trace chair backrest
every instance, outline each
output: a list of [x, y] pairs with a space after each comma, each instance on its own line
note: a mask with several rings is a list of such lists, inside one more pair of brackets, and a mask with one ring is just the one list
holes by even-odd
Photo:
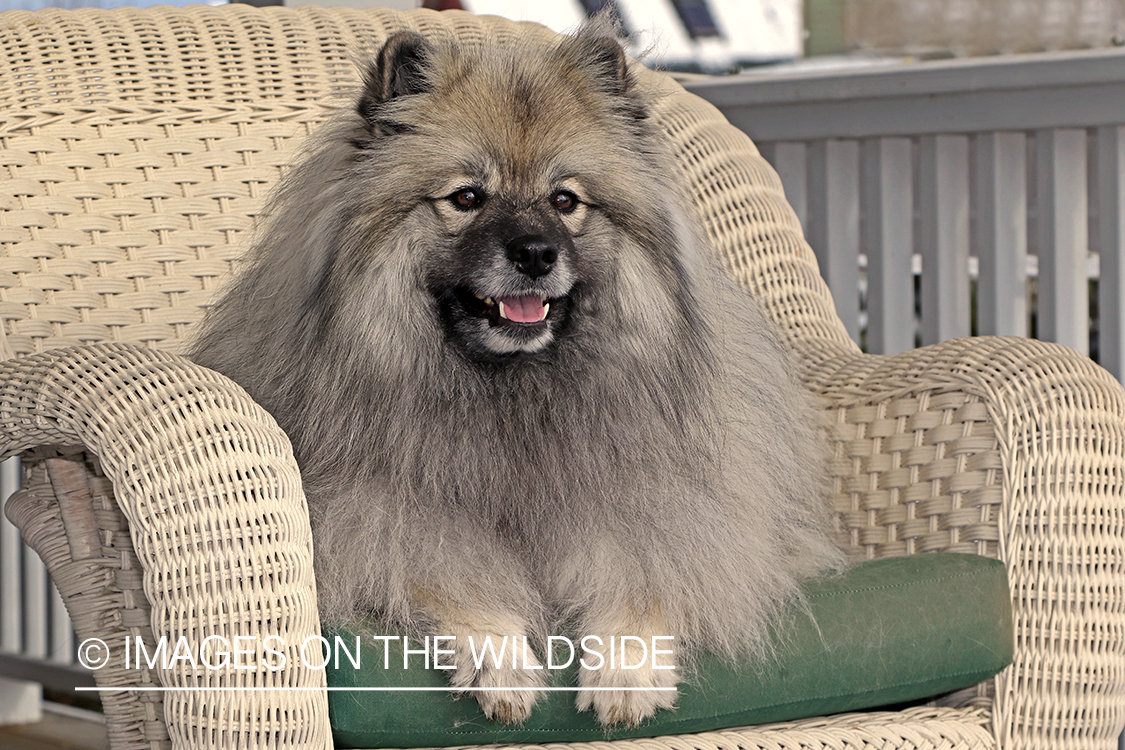
[[[488, 35], [551, 34], [543, 27], [455, 12], [359, 10], [340, 8], [260, 9], [234, 5], [221, 7], [6, 12], [0, 18], [0, 226], [0, 326], [11, 352], [19, 355], [67, 345], [123, 340], [181, 352], [192, 326], [234, 266], [269, 191], [303, 139], [355, 82], [355, 61], [369, 55], [388, 34], [408, 27], [426, 34], [451, 34], [471, 45]], [[729, 272], [762, 300], [797, 345], [834, 354], [851, 346], [776, 175], [748, 140], [709, 105], [660, 75], [670, 95], [658, 101], [656, 116], [672, 139], [701, 213]]]

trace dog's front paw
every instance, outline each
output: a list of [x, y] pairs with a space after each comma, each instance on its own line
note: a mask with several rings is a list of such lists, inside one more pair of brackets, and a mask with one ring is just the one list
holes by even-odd
[[[578, 711], [594, 710], [600, 723], [607, 726], [622, 724], [628, 727], [634, 727], [653, 715], [657, 710], [673, 708], [678, 694], [676, 687], [679, 678], [676, 669], [655, 669], [650, 661], [646, 661], [636, 669], [611, 668], [607, 663], [599, 669], [581, 668], [579, 676], [579, 691], [576, 703]], [[630, 644], [624, 646], [618, 664], [635, 664], [641, 657], [640, 651], [630, 653], [637, 648]], [[633, 688], [629, 690], [609, 689], [611, 688]]]
[[472, 693], [487, 718], [507, 724], [518, 724], [527, 719], [534, 705], [545, 696], [545, 678], [537, 657], [528, 649], [526, 654], [521, 654], [517, 659], [518, 666], [514, 668], [508, 660], [498, 663], [493, 659], [480, 660], [479, 669], [474, 659], [457, 658], [458, 665], [451, 678], [452, 685]]

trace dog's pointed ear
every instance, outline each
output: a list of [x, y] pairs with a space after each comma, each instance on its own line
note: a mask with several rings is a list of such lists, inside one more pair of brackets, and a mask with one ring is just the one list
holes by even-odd
[[579, 65], [591, 74], [596, 83], [609, 94], [625, 94], [632, 85], [632, 79], [627, 64], [625, 53], [620, 43], [614, 37], [601, 35], [581, 36], [575, 38], [575, 52]]
[[378, 106], [397, 97], [423, 93], [431, 88], [428, 72], [433, 56], [433, 51], [429, 43], [420, 35], [414, 32], [400, 32], [388, 38], [375, 59], [368, 67], [363, 76], [363, 87], [358, 106], [359, 113], [370, 122], [374, 123]]

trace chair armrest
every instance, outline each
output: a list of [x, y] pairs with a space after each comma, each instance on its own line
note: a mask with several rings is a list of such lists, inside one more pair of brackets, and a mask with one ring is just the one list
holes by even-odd
[[856, 356], [842, 350], [834, 360], [806, 358], [804, 373], [811, 387], [827, 399], [834, 422], [836, 499], [856, 551], [873, 556], [951, 549], [996, 555], [1006, 562], [1013, 596], [1016, 649], [1014, 664], [996, 679], [994, 730], [1002, 747], [1089, 747], [1115, 744], [1125, 718], [1125, 637], [1125, 595], [1120, 584], [1125, 560], [1125, 393], [1118, 381], [1088, 358], [1056, 344], [1013, 338], [987, 337], [955, 340], [894, 356]]
[[[272, 634], [281, 640], [265, 644], [285, 654], [285, 666], [279, 669], [194, 666], [185, 658], [154, 669], [164, 687], [192, 689], [164, 693], [164, 711], [173, 747], [331, 747], [323, 672], [301, 664], [299, 647], [306, 638], [319, 635], [308, 513], [289, 441], [270, 416], [231, 380], [175, 355], [123, 344], [61, 349], [0, 363], [0, 451], [5, 455], [44, 445], [82, 445], [95, 456], [111, 482], [141, 564], [143, 589], [151, 605], [151, 629], [156, 638], [167, 636], [169, 657], [181, 636], [196, 656], [205, 637], [214, 636], [253, 652], [238, 661], [259, 666], [263, 655], [261, 638]], [[211, 664], [221, 664], [219, 641], [206, 657]], [[53, 478], [67, 467], [47, 462]], [[110, 652], [111, 662], [118, 667], [125, 654]], [[253, 640], [235, 643], [234, 636], [253, 636]], [[73, 557], [84, 556], [80, 544]]]

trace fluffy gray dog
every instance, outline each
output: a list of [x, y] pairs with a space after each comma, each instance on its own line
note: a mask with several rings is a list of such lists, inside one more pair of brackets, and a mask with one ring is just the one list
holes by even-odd
[[[734, 657], [761, 654], [771, 618], [798, 595], [799, 579], [839, 563], [827, 505], [823, 437], [782, 342], [757, 304], [720, 274], [660, 129], [648, 116], [652, 95], [630, 69], [615, 39], [590, 31], [556, 40], [504, 39], [469, 48], [404, 32], [390, 37], [366, 72], [356, 103], [327, 124], [278, 190], [242, 273], [208, 315], [193, 358], [232, 377], [277, 418], [294, 443], [312, 516], [319, 601], [326, 622], [373, 614], [420, 634], [456, 636], [453, 686], [517, 688], [474, 693], [490, 719], [522, 722], [542, 694], [543, 671], [521, 667], [540, 663], [547, 634], [559, 631], [621, 639], [626, 665], [652, 636], [673, 636], [674, 670], [605, 663], [580, 669], [577, 704], [608, 724], [633, 724], [674, 703], [680, 672], [700, 649]], [[469, 640], [487, 637], [528, 643], [518, 665], [474, 662]], [[673, 688], [665, 691], [589, 690], [609, 687]]]

